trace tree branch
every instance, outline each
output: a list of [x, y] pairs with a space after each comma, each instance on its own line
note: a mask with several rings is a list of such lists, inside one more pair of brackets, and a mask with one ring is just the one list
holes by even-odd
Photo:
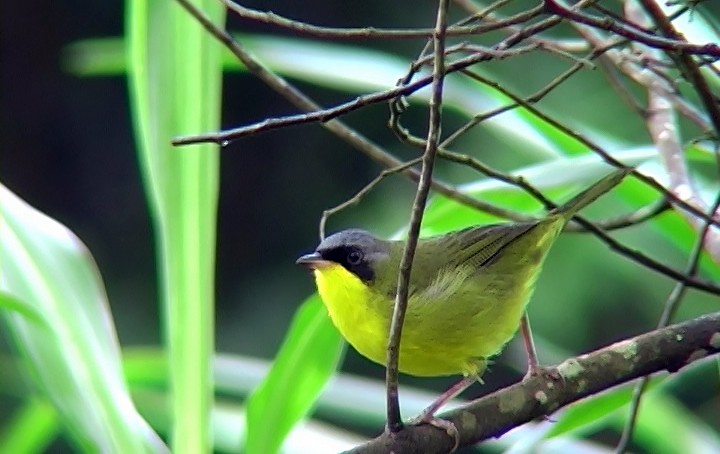
[[607, 17], [600, 18], [581, 12], [576, 8], [569, 8], [556, 0], [544, 0], [547, 12], [566, 18], [574, 22], [580, 23], [606, 30], [627, 38], [633, 41], [642, 43], [655, 48], [687, 54], [704, 55], [715, 57], [720, 57], [720, 45], [714, 43], [694, 44], [681, 40], [662, 37], [611, 19]]
[[[265, 12], [244, 7], [231, 0], [220, 0], [229, 9], [242, 18], [279, 27], [286, 30], [302, 35], [328, 39], [405, 39], [432, 38], [435, 29], [410, 28], [404, 29], [382, 29], [373, 27], [351, 28], [323, 27], [286, 18], [270, 11]], [[450, 36], [464, 36], [481, 34], [523, 23], [542, 12], [540, 6], [500, 20], [473, 25], [457, 25], [448, 27], [446, 34]]]
[[[718, 215], [714, 209], [710, 211], [693, 181], [682, 145], [679, 126], [672, 103], [662, 90], [658, 90], [652, 85], [648, 90], [648, 107], [645, 119], [650, 136], [657, 150], [661, 161], [667, 172], [669, 179], [669, 190], [690, 204], [714, 217]], [[704, 248], [716, 262], [720, 264], [720, 229], [714, 228], [710, 229], [705, 220], [699, 219], [691, 213], [681, 210], [677, 210], [697, 232], [703, 232]], [[633, 2], [626, 6], [627, 16], [636, 23], [642, 24], [647, 19], [640, 9]], [[658, 50], [633, 43], [636, 53], [648, 59], [654, 58], [658, 60], [662, 58]], [[655, 11], [656, 15], [662, 12]], [[709, 103], [714, 104], [711, 98]]]
[[[698, 360], [720, 352], [720, 311], [679, 324], [640, 335], [575, 358], [568, 359], [554, 368], [560, 379], [551, 381], [544, 376], [532, 377], [474, 401], [467, 405], [449, 412], [441, 416], [454, 424], [460, 434], [460, 447], [468, 446], [486, 439], [499, 436], [520, 425], [539, 417], [551, 414], [560, 408], [583, 398], [647, 375], [666, 370], [673, 373]], [[387, 432], [374, 439], [347, 452], [356, 454], [381, 453], [447, 453], [453, 448], [454, 440], [444, 431], [428, 425], [408, 426], [399, 433], [391, 434]]]

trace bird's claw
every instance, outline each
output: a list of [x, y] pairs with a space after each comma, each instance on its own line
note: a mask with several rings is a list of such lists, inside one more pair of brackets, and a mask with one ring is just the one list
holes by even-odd
[[522, 380], [524, 382], [532, 378], [539, 377], [546, 380], [555, 381], [561, 381], [562, 377], [559, 373], [556, 368], [552, 367], [543, 367], [538, 365], [534, 365], [529, 367], [525, 375]]
[[455, 452], [458, 448], [460, 444], [460, 434], [455, 424], [448, 420], [437, 418], [430, 414], [424, 412], [418, 416], [409, 421], [408, 420], [408, 425], [417, 425], [428, 424], [445, 431], [448, 435], [454, 439], [454, 444], [450, 453]]
[[[523, 383], [533, 378], [538, 377], [547, 382], [550, 388], [554, 382], [562, 382], [564, 379], [557, 369], [552, 367], [544, 367], [537, 365], [529, 366], [528, 370], [522, 380]], [[548, 415], [544, 415], [540, 418], [546, 421], [552, 421]]]

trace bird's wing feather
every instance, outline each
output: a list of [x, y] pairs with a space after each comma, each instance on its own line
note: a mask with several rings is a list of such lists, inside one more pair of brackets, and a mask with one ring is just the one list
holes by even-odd
[[491, 262], [505, 247], [537, 225], [537, 222], [523, 222], [525, 223], [499, 224], [474, 228], [459, 232], [456, 244], [456, 249], [449, 258], [449, 264], [468, 267], [475, 270], [479, 270]]
[[443, 280], [443, 276], [447, 274], [454, 275], [461, 281], [488, 265], [502, 249], [537, 225], [537, 221], [524, 223], [500, 224], [478, 227], [473, 227], [446, 235], [421, 241], [416, 252], [416, 263], [433, 264], [422, 269], [413, 269], [413, 278], [411, 284], [411, 293], [425, 291], [426, 287], [434, 285]]

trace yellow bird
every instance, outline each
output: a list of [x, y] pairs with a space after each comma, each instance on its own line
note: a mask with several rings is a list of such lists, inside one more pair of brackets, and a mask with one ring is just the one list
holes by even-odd
[[[452, 393], [457, 394], [482, 375], [489, 358], [499, 353], [517, 330], [548, 252], [562, 230], [574, 214], [619, 184], [629, 171], [619, 170], [608, 175], [542, 219], [525, 222], [512, 222], [472, 227], [420, 240], [417, 245], [409, 287], [409, 296], [400, 345], [399, 370], [413, 376], [433, 376], [462, 375], [472, 379]], [[388, 337], [396, 292], [399, 266], [405, 242], [382, 240], [363, 230], [351, 229], [336, 233], [324, 239], [313, 253], [300, 257], [296, 262], [313, 269], [318, 291], [333, 322], [345, 339], [362, 355], [379, 364], [386, 365]], [[429, 417], [450, 395], [431, 409]]]

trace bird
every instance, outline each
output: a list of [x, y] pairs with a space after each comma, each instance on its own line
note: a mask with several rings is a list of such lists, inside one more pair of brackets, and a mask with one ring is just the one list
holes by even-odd
[[[518, 330], [545, 260], [553, 244], [570, 219], [580, 210], [619, 184], [631, 169], [622, 168], [611, 173], [540, 219], [520, 222], [508, 222], [471, 227], [418, 240], [408, 287], [408, 300], [399, 349], [399, 371], [413, 376], [428, 377], [463, 375], [463, 379], [441, 396], [420, 415], [427, 422], [439, 407], [480, 378], [490, 358], [497, 355]], [[344, 338], [363, 356], [378, 364], [386, 365], [389, 332], [397, 289], [399, 268], [405, 245], [404, 240], [383, 240], [363, 229], [348, 229], [333, 234], [322, 240], [312, 253], [301, 256], [296, 263], [312, 269], [318, 291], [332, 321]]]

